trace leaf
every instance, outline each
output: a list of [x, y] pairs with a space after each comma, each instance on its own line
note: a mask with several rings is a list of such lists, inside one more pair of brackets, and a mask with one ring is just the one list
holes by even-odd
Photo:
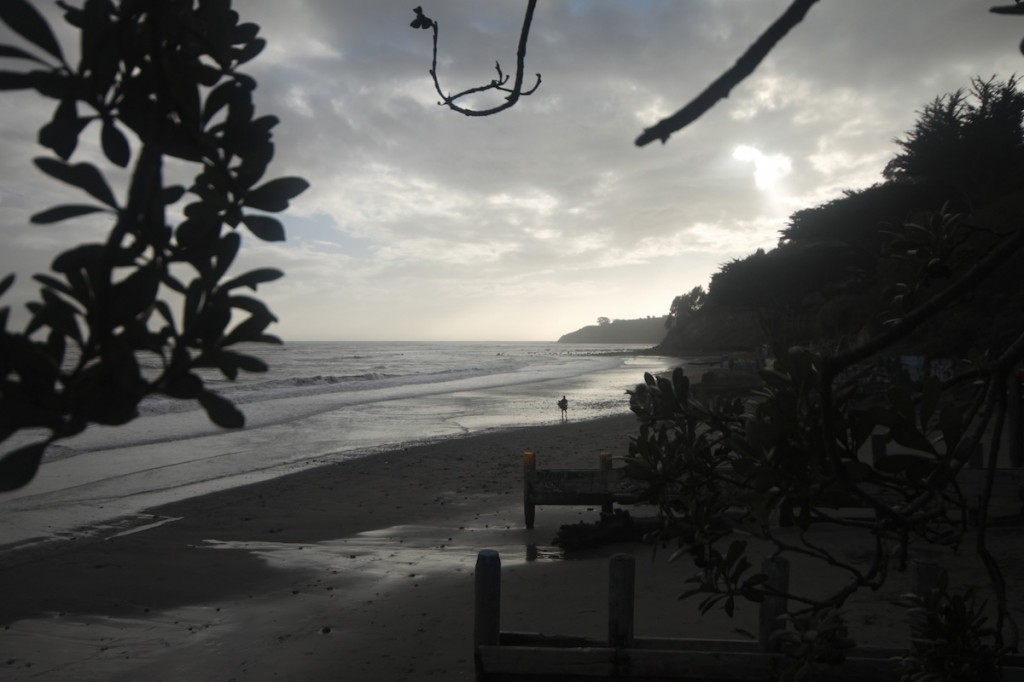
[[270, 317], [253, 316], [236, 325], [223, 339], [222, 345], [226, 347], [241, 342], [270, 342], [269, 338], [262, 333], [265, 329], [270, 324], [276, 321], [275, 317], [271, 315]]
[[25, 486], [33, 479], [37, 472], [46, 447], [45, 441], [20, 448], [0, 459], [0, 492], [13, 490]]
[[209, 122], [220, 110], [229, 105], [234, 97], [242, 95], [244, 89], [235, 81], [227, 81], [211, 90], [207, 96], [203, 108], [202, 119], [204, 124]]
[[169, 397], [180, 399], [197, 399], [200, 394], [203, 390], [202, 380], [196, 375], [188, 372], [171, 375], [162, 392]]
[[197, 215], [191, 217], [179, 224], [175, 232], [176, 238], [180, 246], [190, 249], [194, 249], [210, 245], [216, 238], [219, 233], [221, 225], [215, 216]]
[[198, 393], [197, 398], [213, 422], [219, 426], [226, 428], [242, 428], [245, 424], [244, 415], [228, 400], [205, 389]]
[[739, 540], [731, 541], [725, 560], [725, 566], [730, 566], [740, 558], [745, 550], [747, 545], [746, 541]]
[[2, 70], [0, 73], [0, 91], [7, 90], [15, 90], [32, 88], [36, 87], [37, 80], [31, 73]]
[[232, 32], [231, 39], [234, 44], [248, 42], [256, 38], [260, 28], [258, 24], [252, 23], [245, 23], [235, 26]]
[[289, 205], [289, 200], [299, 195], [309, 187], [309, 183], [304, 179], [297, 177], [285, 177], [270, 181], [250, 191], [245, 198], [244, 205], [253, 208], [270, 212], [276, 212], [286, 210]]
[[256, 292], [258, 284], [273, 281], [283, 276], [283, 272], [273, 268], [261, 268], [246, 273], [224, 283], [220, 287], [221, 291], [226, 291], [240, 287], [248, 287]]
[[59, 254], [54, 260], [51, 266], [52, 270], [65, 274], [74, 271], [91, 269], [103, 256], [105, 250], [102, 244], [84, 244]]
[[160, 266], [154, 261], [140, 268], [122, 281], [114, 285], [111, 289], [111, 300], [108, 313], [112, 322], [116, 324], [123, 324], [141, 314], [151, 305], [156, 297], [160, 279]]
[[15, 280], [15, 276], [13, 273], [8, 275], [2, 280], [0, 280], [0, 297], [8, 290]]
[[160, 201], [165, 205], [170, 205], [175, 203], [181, 199], [186, 192], [185, 187], [180, 185], [166, 186], [161, 190], [160, 197]]
[[53, 330], [70, 337], [81, 343], [82, 339], [76, 316], [78, 312], [75, 307], [59, 297], [49, 289], [42, 289], [41, 293], [46, 303], [44, 315], [47, 323]]
[[51, 208], [31, 216], [30, 221], [35, 224], [49, 224], [61, 221], [66, 219], [99, 212], [103, 212], [107, 210], [102, 207], [93, 205], [73, 204], [68, 204]]
[[61, 49], [48, 23], [28, 0], [3, 0], [0, 4], [0, 19], [14, 31], [23, 37], [63, 62], [63, 57]]
[[60, 292], [73, 299], [80, 300], [75, 292], [66, 284], [55, 278], [45, 274], [37, 274], [32, 277], [45, 286]]
[[33, 160], [42, 171], [63, 182], [80, 188], [102, 202], [116, 209], [118, 204], [113, 194], [99, 170], [93, 165], [86, 163], [71, 165], [50, 158], [40, 157]]
[[266, 46], [266, 41], [258, 38], [248, 42], [240, 49], [236, 50], [234, 56], [238, 64], [242, 64], [251, 60], [260, 54]]
[[50, 66], [48, 64], [34, 55], [26, 51], [16, 47], [8, 45], [0, 45], [0, 57], [18, 58], [31, 60], [46, 66]]
[[53, 119], [40, 129], [38, 138], [40, 144], [53, 150], [61, 159], [68, 160], [76, 147], [79, 136], [89, 122], [89, 118], [80, 118], [77, 113], [77, 104], [73, 98], [64, 98], [56, 109]]
[[285, 230], [279, 220], [268, 216], [244, 215], [242, 221], [256, 237], [264, 241], [272, 242], [285, 240]]
[[264, 303], [258, 299], [246, 296], [231, 296], [227, 298], [230, 307], [239, 309], [248, 312], [254, 316], [274, 317]]
[[217, 245], [215, 260], [215, 268], [213, 272], [215, 280], [220, 280], [225, 274], [234, 260], [240, 247], [241, 240], [238, 234], [234, 232], [230, 232], [222, 237], [219, 241]]
[[104, 121], [102, 128], [101, 137], [102, 147], [105, 154], [110, 161], [123, 168], [127, 166], [130, 159], [130, 149], [128, 141], [124, 134], [120, 131], [112, 121]]

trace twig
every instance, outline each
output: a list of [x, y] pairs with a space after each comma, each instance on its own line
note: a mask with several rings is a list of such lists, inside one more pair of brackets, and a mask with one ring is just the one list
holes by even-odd
[[780, 40], [794, 27], [802, 21], [811, 7], [818, 0], [794, 0], [782, 16], [769, 26], [736, 62], [733, 67], [729, 69], [682, 109], [647, 129], [637, 138], [635, 144], [642, 147], [656, 140], [665, 143], [671, 134], [692, 123], [705, 113], [720, 100], [728, 97], [732, 89], [751, 74]]
[[[453, 95], [444, 93], [439, 82], [437, 71], [438, 37], [439, 26], [437, 22], [425, 16], [420, 7], [415, 8], [416, 18], [411, 25], [415, 28], [430, 28], [433, 32], [433, 54], [430, 72], [436, 90], [442, 101], [438, 103], [466, 116], [482, 117], [492, 115], [514, 106], [520, 97], [533, 94], [541, 83], [541, 76], [538, 72], [536, 83], [528, 91], [522, 89], [526, 51], [529, 33], [536, 5], [536, 0], [528, 0], [518, 46], [516, 72], [512, 87], [504, 87], [509, 79], [509, 75], [503, 73], [499, 62], [494, 63], [498, 76], [488, 84], [467, 89]], [[459, 106], [455, 101], [469, 95], [491, 90], [496, 90], [509, 93], [504, 103], [488, 109], [476, 110]]]

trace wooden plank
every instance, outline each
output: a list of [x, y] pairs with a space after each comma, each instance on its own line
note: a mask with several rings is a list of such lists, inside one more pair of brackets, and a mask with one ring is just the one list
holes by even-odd
[[552, 635], [543, 633], [512, 631], [500, 631], [500, 642], [502, 646], [519, 647], [580, 648], [598, 648], [606, 646], [607, 642], [602, 639], [581, 636], [561, 635]]
[[[658, 637], [634, 637], [632, 648], [639, 649], [653, 649], [687, 651], [699, 650], [704, 651], [758, 653], [760, 649], [758, 642], [751, 640], [701, 639], [662, 638]], [[555, 648], [559, 647], [600, 648], [606, 647], [607, 642], [602, 639], [578, 636], [556, 635], [541, 633], [513, 631], [501, 631], [500, 638], [501, 646], [540, 647]], [[886, 649], [886, 655], [894, 655], [900, 650]]]
[[483, 549], [478, 554], [474, 575], [474, 645], [478, 647], [482, 645], [497, 645], [500, 640], [500, 603], [501, 581], [501, 565], [499, 553], [491, 549]]
[[[758, 614], [759, 620], [758, 640], [762, 651], [769, 652], [778, 651], [778, 642], [772, 640], [772, 634], [783, 626], [779, 622], [779, 617], [787, 612], [787, 600], [785, 596], [765, 596], [761, 603]], [[778, 557], [764, 559], [761, 566], [761, 572], [767, 576], [765, 588], [785, 595], [789, 589], [790, 564], [787, 559]]]
[[[709, 682], [745, 682], [775, 679], [789, 664], [789, 659], [778, 654], [713, 651], [682, 651], [624, 648], [583, 648], [561, 649], [557, 648], [500, 646], [479, 648], [483, 679], [495, 682], [518, 679], [617, 680], [702, 680]], [[835, 682], [896, 682], [899, 677], [892, 662], [886, 658], [851, 657], [829, 678]]]
[[[686, 652], [698, 651], [711, 652], [761, 653], [760, 644], [754, 640], [711, 639], [651, 637], [635, 637], [631, 648]], [[500, 637], [502, 645], [526, 647], [577, 647], [604, 648], [605, 640], [594, 638], [514, 631], [502, 631]], [[850, 651], [850, 655], [859, 658], [871, 658], [886, 659], [903, 654], [907, 650], [899, 648], [860, 645]], [[1015, 665], [1024, 664], [1024, 656], [1010, 656], [1007, 661], [1017, 661]]]
[[[760, 682], [776, 678], [791, 662], [784, 655], [748, 651], [712, 650], [688, 650], [643, 648], [510, 646], [504, 644], [500, 646], [483, 646], [478, 648], [481, 675], [478, 679], [493, 682], [552, 680], [564, 679], [579, 682], [586, 680], [700, 680], [706, 682]], [[899, 675], [891, 658], [901, 654], [903, 650], [875, 647], [857, 648], [829, 678], [832, 682], [897, 682]], [[1024, 682], [1024, 666], [1007, 664], [1003, 669], [1002, 682]], [[693, 640], [688, 643], [696, 646], [701, 640]], [[677, 645], [688, 640], [676, 640]]]
[[635, 558], [631, 555], [620, 553], [611, 557], [609, 567], [608, 645], [615, 647], [627, 647], [632, 645], [634, 637], [634, 614]]
[[533, 475], [536, 470], [536, 457], [534, 452], [528, 450], [523, 453], [524, 486], [523, 491], [525, 524], [527, 529], [533, 529], [535, 520], [535, 504], [532, 498]]

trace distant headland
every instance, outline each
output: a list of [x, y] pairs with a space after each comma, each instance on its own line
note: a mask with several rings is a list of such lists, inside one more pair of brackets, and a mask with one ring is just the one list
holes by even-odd
[[666, 335], [666, 323], [668, 316], [652, 316], [647, 318], [624, 320], [612, 320], [603, 317], [598, 319], [597, 324], [586, 326], [560, 337], [557, 343], [644, 343], [657, 344], [662, 342]]

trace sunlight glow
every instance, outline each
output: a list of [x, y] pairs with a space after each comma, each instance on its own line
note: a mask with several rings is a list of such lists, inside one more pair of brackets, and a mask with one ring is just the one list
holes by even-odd
[[781, 179], [790, 173], [792, 169], [790, 158], [781, 153], [768, 155], [753, 147], [746, 145], [741, 145], [736, 147], [733, 153], [733, 158], [740, 161], [753, 162], [755, 183], [759, 189], [767, 191], [776, 189]]

